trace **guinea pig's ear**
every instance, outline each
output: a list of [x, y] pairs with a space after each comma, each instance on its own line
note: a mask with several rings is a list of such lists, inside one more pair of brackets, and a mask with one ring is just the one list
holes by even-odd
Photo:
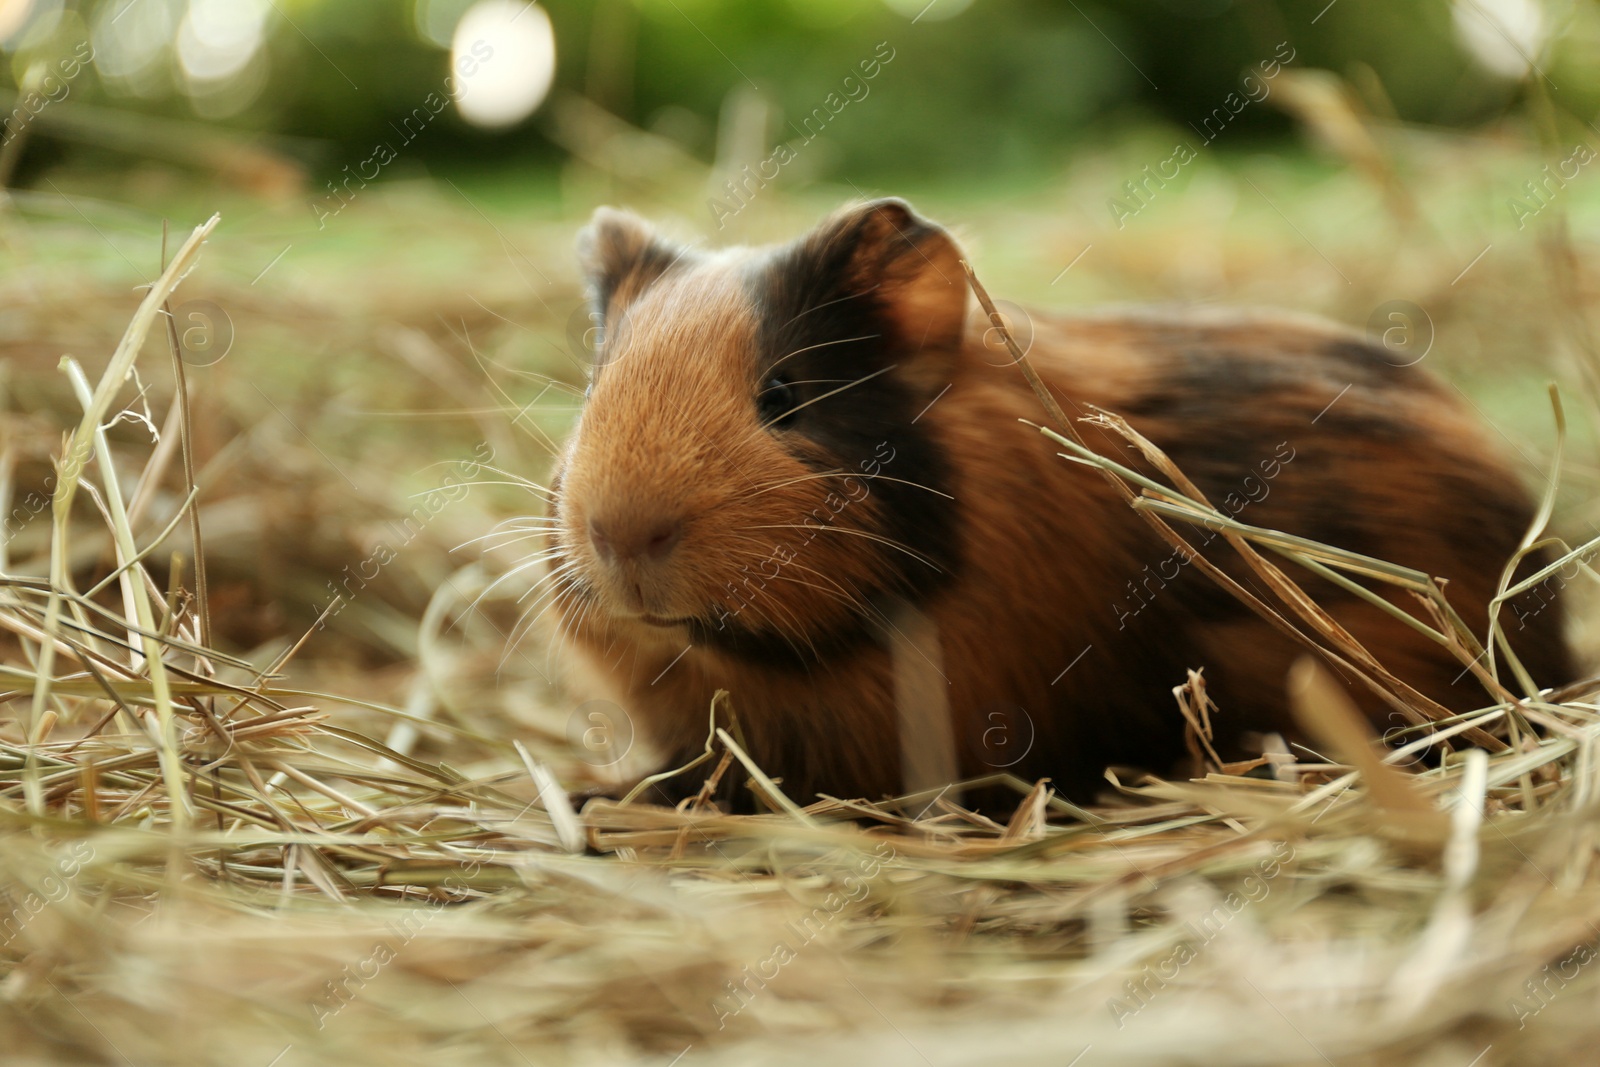
[[952, 349], [959, 344], [966, 319], [968, 290], [959, 248], [945, 230], [917, 215], [903, 199], [887, 198], [845, 209], [826, 222], [809, 239], [828, 269], [836, 272], [835, 284], [840, 296], [871, 292], [885, 326], [893, 335], [886, 340], [901, 350]]
[[611, 331], [626, 307], [655, 280], [672, 267], [683, 256], [683, 249], [659, 237], [648, 222], [631, 212], [601, 206], [578, 236], [578, 258], [589, 282], [592, 306], [604, 333]]

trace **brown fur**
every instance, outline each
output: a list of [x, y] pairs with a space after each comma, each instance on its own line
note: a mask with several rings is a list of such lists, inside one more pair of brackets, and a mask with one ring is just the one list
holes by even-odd
[[[1299, 650], [1174, 555], [1091, 469], [1066, 461], [1026, 420], [1043, 421], [1040, 405], [968, 306], [954, 242], [894, 200], [842, 212], [794, 247], [792, 261], [762, 249], [670, 256], [640, 220], [611, 211], [597, 217], [584, 244], [607, 334], [590, 402], [556, 467], [554, 600], [561, 647], [671, 761], [702, 748], [712, 693], [729, 690], [752, 756], [802, 803], [818, 792], [878, 798], [903, 788], [886, 605], [916, 603], [937, 628], [962, 775], [996, 769], [983, 732], [999, 708], [1008, 729], [1033, 735], [1027, 756], [1007, 769], [1089, 795], [1108, 763], [1134, 763], [1164, 772], [1183, 754], [1181, 717], [1170, 693], [1188, 667], [1205, 667], [1222, 746], [1234, 755], [1246, 730], [1287, 731], [1283, 678]], [[1251, 524], [1302, 534], [1448, 578], [1451, 602], [1480, 631], [1500, 572], [1532, 513], [1515, 476], [1447, 388], [1419, 369], [1392, 367], [1349, 330], [1287, 315], [1035, 317], [1030, 360], [1060, 397], [1124, 413], [1221, 506]], [[873, 457], [830, 450], [803, 429], [764, 428], [753, 399], [777, 364], [760, 353], [772, 326], [762, 293], [783, 288], [772, 263], [813, 264], [849, 298], [871, 291], [883, 358], [906, 409], [885, 409], [885, 425], [854, 427], [884, 444]], [[1396, 674], [1445, 706], [1463, 710], [1486, 703], [1481, 688], [1439, 647], [1365, 603], [1308, 578], [1304, 585]], [[883, 542], [897, 460], [919, 441], [943, 458], [935, 465], [954, 526], [954, 547], [916, 588], [885, 583], [889, 567], [926, 568]], [[1507, 626], [1538, 683], [1555, 686], [1571, 677], [1556, 607]], [[666, 620], [728, 618], [781, 644], [779, 652], [742, 656]], [[601, 559], [588, 532], [593, 521], [630, 544], [659, 526], [679, 536], [666, 558]], [[1233, 552], [1219, 537], [1204, 553], [1248, 584]], [[1350, 692], [1381, 724], [1389, 710], [1356, 685]], [[1128, 452], [1125, 443], [1091, 429], [1089, 443], [1103, 452]], [[824, 531], [799, 529], [820, 513]]]

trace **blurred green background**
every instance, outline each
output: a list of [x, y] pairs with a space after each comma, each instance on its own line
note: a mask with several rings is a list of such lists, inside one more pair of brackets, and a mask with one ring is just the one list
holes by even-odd
[[[1124, 0], [1118, 3], [1009, 0], [555, 0], [511, 29], [548, 34], [555, 56], [555, 81], [541, 110], [493, 130], [475, 126], [452, 109], [407, 151], [406, 167], [442, 172], [511, 165], [545, 172], [559, 165], [570, 149], [552, 105], [576, 95], [706, 161], [714, 160], [730, 103], [747, 90], [770, 103], [772, 137], [785, 137], [884, 41], [893, 50], [892, 74], [873, 80], [866, 103], [828, 132], [826, 158], [809, 162], [805, 173], [882, 183], [939, 173], [969, 176], [1056, 166], [1083, 148], [1145, 120], [1195, 125], [1239, 85], [1240, 75], [1290, 40], [1300, 66], [1331, 70], [1350, 80], [1373, 110], [1410, 122], [1463, 128], [1494, 121], [1519, 105], [1528, 64], [1535, 63], [1568, 111], [1587, 116], [1600, 104], [1600, 15], [1592, 4], [1509, 0]], [[0, 4], [0, 35], [12, 87], [90, 41], [95, 61], [71, 86], [72, 103], [176, 120], [201, 119], [260, 139], [306, 167], [316, 185], [386, 138], [449, 73], [451, 40], [475, 0], [7, 0]], [[140, 155], [136, 144], [117, 152], [84, 131], [61, 129], [35, 150], [24, 175], [64, 160], [119, 167]], [[1288, 122], [1270, 107], [1243, 112], [1230, 138], [1271, 143], [1288, 133]], [[544, 61], [530, 50], [509, 61], [527, 69]], [[480, 7], [478, 19], [510, 6]]]

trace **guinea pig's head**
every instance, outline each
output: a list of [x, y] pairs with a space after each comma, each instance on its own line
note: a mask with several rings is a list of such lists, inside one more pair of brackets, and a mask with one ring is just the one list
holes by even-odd
[[895, 199], [843, 209], [797, 242], [773, 248], [702, 252], [665, 242], [638, 216], [601, 208], [579, 240], [601, 336], [586, 405], [558, 462], [554, 482], [554, 579], [561, 613], [641, 638], [688, 641], [741, 655], [803, 663], [872, 633], [888, 599], [925, 597], [949, 570], [956, 533], [944, 455], [919, 417], [949, 383], [963, 333], [968, 293], [958, 249], [949, 236]]

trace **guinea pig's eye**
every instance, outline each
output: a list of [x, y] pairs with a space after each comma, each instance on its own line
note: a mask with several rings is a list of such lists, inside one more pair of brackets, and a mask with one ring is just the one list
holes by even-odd
[[780, 378], [773, 377], [766, 382], [757, 397], [758, 410], [762, 422], [769, 425], [782, 425], [788, 421], [795, 407], [795, 398], [793, 388]]

